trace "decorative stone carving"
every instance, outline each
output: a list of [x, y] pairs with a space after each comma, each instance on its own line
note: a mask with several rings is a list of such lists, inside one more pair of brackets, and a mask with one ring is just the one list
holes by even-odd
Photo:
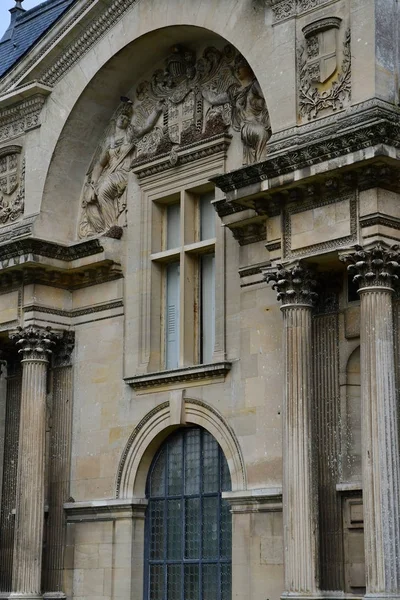
[[24, 206], [25, 184], [25, 161], [21, 157], [21, 147], [13, 145], [0, 149], [0, 224], [4, 224], [14, 221], [23, 215]]
[[345, 101], [350, 100], [351, 94], [351, 51], [350, 47], [351, 39], [349, 28], [344, 35], [341, 66], [338, 59], [341, 20], [335, 17], [330, 17], [311, 24], [303, 28], [306, 44], [300, 47], [298, 54], [299, 94], [299, 111], [301, 117], [305, 117], [309, 120], [316, 118], [321, 111], [326, 110], [334, 111], [343, 108]]
[[400, 266], [400, 248], [397, 244], [389, 248], [381, 244], [377, 244], [370, 249], [365, 249], [359, 245], [355, 246], [355, 252], [342, 256], [341, 261], [349, 263], [348, 270], [353, 277], [354, 282], [358, 284], [359, 289], [373, 287], [383, 287], [392, 288], [399, 278], [398, 273]]
[[274, 21], [278, 22], [296, 15], [305, 12], [329, 1], [330, 0], [267, 0], [267, 3], [272, 6]]
[[273, 282], [273, 289], [277, 291], [277, 299], [284, 305], [302, 305], [313, 306], [319, 296], [316, 291], [317, 283], [314, 272], [310, 269], [297, 262], [292, 265], [285, 266], [278, 264], [276, 271], [265, 271], [265, 274], [267, 283]]
[[28, 358], [32, 360], [36, 359], [41, 360], [47, 360], [48, 355], [52, 353], [52, 348], [55, 344], [58, 337], [51, 329], [49, 326], [44, 329], [32, 325], [25, 328], [18, 327], [16, 332], [10, 335], [11, 340], [15, 341], [19, 353], [23, 354], [23, 359]]
[[40, 124], [40, 115], [45, 99], [44, 94], [35, 94], [35, 95], [17, 104], [2, 109], [0, 116], [0, 142], [4, 142], [10, 139], [20, 136], [25, 132], [36, 127]]
[[57, 341], [56, 349], [53, 353], [53, 367], [63, 367], [71, 365], [72, 355], [74, 349], [75, 343], [75, 335], [74, 331], [66, 331], [64, 330], [62, 335]]
[[133, 104], [128, 98], [122, 97], [120, 107], [107, 130], [90, 167], [84, 191], [82, 204], [84, 213], [79, 232], [80, 237], [112, 231], [114, 227], [119, 226], [119, 218], [125, 209], [124, 193], [127, 185], [127, 178], [129, 169], [130, 155], [141, 138], [152, 129], [162, 111], [161, 103], [151, 110], [142, 124], [132, 124]]
[[156, 70], [150, 80], [141, 82], [133, 93], [134, 101], [124, 98], [105, 133], [89, 168], [83, 192], [83, 214], [79, 229], [79, 237], [105, 233], [120, 225], [125, 209], [125, 192], [130, 165], [137, 172], [139, 166], [160, 157], [169, 157], [169, 168], [179, 163], [181, 149], [201, 146], [219, 136], [228, 134], [230, 130], [239, 134], [243, 147], [243, 163], [248, 164], [260, 161], [265, 157], [267, 142], [271, 134], [269, 117], [262, 91], [248, 63], [232, 46], [227, 46], [221, 50], [214, 47], [207, 47], [198, 60], [194, 51], [177, 46], [167, 58], [163, 69]]

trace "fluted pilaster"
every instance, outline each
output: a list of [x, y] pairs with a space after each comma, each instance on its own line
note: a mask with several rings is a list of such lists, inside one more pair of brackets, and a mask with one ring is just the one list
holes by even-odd
[[71, 357], [74, 345], [74, 337], [73, 332], [64, 332], [64, 336], [58, 345], [52, 370], [53, 382], [52, 424], [50, 438], [49, 477], [49, 510], [47, 522], [47, 541], [45, 555], [45, 598], [64, 596], [63, 585], [64, 555], [66, 540], [66, 518], [64, 510], [64, 503], [68, 501], [70, 489], [71, 440], [72, 434], [73, 380]]
[[400, 470], [398, 416], [395, 381], [394, 333], [392, 300], [393, 286], [398, 279], [399, 255], [397, 246], [390, 249], [378, 245], [368, 250], [357, 247], [355, 252], [344, 259], [350, 263], [349, 269], [359, 286], [361, 322], [361, 375], [363, 488], [365, 547], [367, 595], [375, 598], [400, 597]]
[[285, 374], [283, 451], [283, 504], [285, 575], [285, 589], [284, 596], [290, 595], [292, 597], [317, 594], [319, 585], [318, 547], [317, 489], [312, 456], [312, 427], [311, 410], [313, 377], [312, 370], [312, 315], [313, 303], [317, 296], [315, 291], [316, 283], [312, 272], [299, 264], [288, 267], [279, 267], [276, 272], [267, 274], [267, 280], [275, 282], [273, 286], [278, 292], [278, 299], [283, 302], [282, 308], [284, 323], [284, 352]]
[[12, 590], [14, 597], [39, 597], [41, 592], [41, 574], [44, 514], [45, 452], [46, 396], [48, 357], [56, 338], [50, 331], [31, 326], [17, 332], [12, 336], [22, 356], [22, 379], [18, 466], [17, 473], [16, 509]]

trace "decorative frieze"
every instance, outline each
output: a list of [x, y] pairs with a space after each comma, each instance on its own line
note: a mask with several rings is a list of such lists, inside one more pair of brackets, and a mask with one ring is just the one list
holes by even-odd
[[305, 12], [323, 5], [331, 0], [267, 0], [267, 2], [272, 8], [274, 22], [279, 22], [296, 15], [300, 15]]
[[37, 94], [25, 100], [10, 107], [1, 109], [0, 114], [0, 143], [16, 138], [22, 135], [27, 131], [40, 125], [40, 114], [45, 101], [45, 96], [41, 94]]

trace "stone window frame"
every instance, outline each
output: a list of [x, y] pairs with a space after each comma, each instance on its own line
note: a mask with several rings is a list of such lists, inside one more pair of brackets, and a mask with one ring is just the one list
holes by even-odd
[[[133, 173], [138, 176], [132, 201], [141, 210], [136, 212], [141, 225], [137, 233], [136, 247], [140, 257], [134, 284], [138, 293], [139, 304], [136, 310], [131, 306], [127, 306], [127, 322], [131, 320], [131, 313], [135, 313], [137, 325], [134, 338], [128, 333], [125, 337], [125, 381], [140, 393], [173, 387], [181, 387], [182, 381], [203, 384], [207, 382], [222, 381], [232, 365], [225, 357], [225, 228], [220, 224], [216, 213], [215, 256], [215, 341], [212, 362], [203, 365], [196, 360], [189, 360], [187, 353], [178, 368], [166, 370], [163, 365], [162, 346], [162, 335], [160, 331], [160, 314], [162, 303], [155, 293], [156, 287], [152, 251], [154, 247], [152, 239], [161, 232], [159, 216], [159, 204], [167, 202], [172, 198], [211, 190], [210, 178], [225, 171], [227, 147], [220, 147], [211, 153], [207, 153], [187, 163], [169, 168], [158, 173], [148, 172], [143, 176], [139, 171], [144, 168], [133, 169]], [[164, 258], [160, 253], [155, 259], [159, 261], [167, 258], [170, 251], [166, 251]], [[221, 192], [215, 188], [215, 201], [220, 200]], [[201, 252], [202, 242], [198, 242], [194, 251]], [[127, 278], [131, 277], [128, 271]]]

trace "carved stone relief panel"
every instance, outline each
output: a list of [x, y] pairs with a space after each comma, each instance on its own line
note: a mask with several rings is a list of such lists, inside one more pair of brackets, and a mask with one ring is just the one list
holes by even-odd
[[173, 48], [161, 68], [157, 69], [148, 79], [141, 82], [129, 93], [129, 97], [123, 97], [100, 142], [88, 170], [82, 193], [82, 216], [79, 228], [79, 238], [98, 234], [121, 235], [126, 205], [126, 191], [129, 171], [161, 159], [169, 161], [169, 167], [174, 167], [181, 161], [195, 160], [199, 150], [213, 146], [218, 151], [217, 139], [237, 137], [243, 149], [243, 164], [247, 165], [263, 160], [266, 155], [266, 148], [271, 132], [269, 116], [261, 88], [251, 68], [244, 58], [231, 45], [220, 48], [208, 47], [198, 54], [193, 50], [180, 46]]
[[316, 202], [310, 201], [300, 204], [289, 204], [284, 211], [284, 258], [306, 256], [354, 243], [357, 237], [357, 202], [354, 192], [334, 198], [327, 198]]
[[25, 182], [25, 161], [21, 154], [21, 146], [12, 145], [0, 149], [0, 225], [6, 224], [14, 221], [22, 216], [24, 208]]
[[303, 36], [298, 49], [298, 104], [300, 121], [312, 120], [319, 116], [325, 116], [343, 108], [351, 99], [351, 44], [350, 30], [345, 28], [340, 17], [328, 17], [312, 23], [303, 27], [302, 32]]
[[272, 8], [274, 22], [278, 22], [294, 16], [299, 15], [309, 10], [317, 8], [326, 4], [329, 0], [267, 0]]

